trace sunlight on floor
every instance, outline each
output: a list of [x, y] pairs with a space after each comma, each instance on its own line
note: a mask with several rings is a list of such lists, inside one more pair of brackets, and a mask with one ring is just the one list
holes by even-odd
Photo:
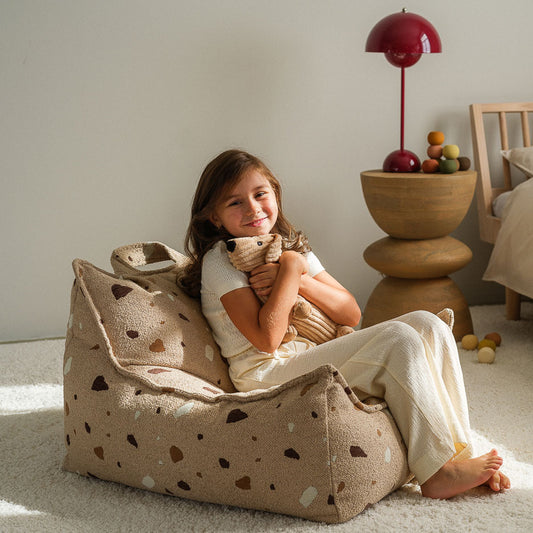
[[32, 515], [34, 516], [46, 514], [39, 511], [27, 509], [24, 506], [8, 502], [4, 500], [0, 500], [0, 517], [11, 517], [25, 515], [25, 516]]
[[20, 414], [42, 410], [59, 409], [63, 409], [63, 390], [62, 385], [52, 384], [40, 384], [38, 385], [30, 385], [0, 386], [0, 415]]

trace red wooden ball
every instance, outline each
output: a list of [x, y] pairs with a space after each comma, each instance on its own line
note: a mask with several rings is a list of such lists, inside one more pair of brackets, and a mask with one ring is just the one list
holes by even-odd
[[440, 162], [435, 159], [428, 159], [423, 161], [422, 166], [422, 171], [425, 173], [435, 173], [439, 171], [439, 163]]

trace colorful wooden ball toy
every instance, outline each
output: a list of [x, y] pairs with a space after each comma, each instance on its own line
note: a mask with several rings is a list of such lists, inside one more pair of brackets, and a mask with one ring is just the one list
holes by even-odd
[[440, 172], [444, 173], [449, 174], [453, 173], [458, 170], [459, 166], [459, 165], [456, 159], [441, 159], [439, 162], [439, 166]]
[[497, 332], [493, 332], [488, 334], [483, 338], [491, 340], [495, 343], [496, 346], [500, 346], [501, 342], [501, 337]]
[[478, 350], [484, 347], [489, 347], [494, 350], [496, 350], [496, 343], [492, 340], [486, 338], [482, 340], [481, 340], [478, 345]]
[[485, 346], [479, 350], [477, 355], [478, 357], [478, 361], [481, 363], [491, 364], [494, 362], [495, 358], [495, 351], [491, 348], [487, 346]]
[[442, 131], [431, 131], [428, 135], [427, 140], [430, 145], [442, 145], [444, 142], [445, 137]]
[[422, 166], [422, 171], [425, 173], [435, 173], [439, 171], [439, 161], [435, 159], [428, 159], [423, 161]]
[[442, 157], [443, 148], [442, 145], [430, 145], [427, 149], [427, 154], [429, 158], [434, 159], [438, 159]]
[[464, 171], [469, 169], [471, 165], [471, 162], [469, 158], [464, 156], [462, 156], [457, 158], [459, 162], [459, 170]]
[[445, 145], [443, 148], [443, 156], [447, 159], [457, 159], [459, 156], [460, 151], [458, 146], [453, 144], [449, 144], [451, 145]]
[[466, 334], [468, 335], [463, 336], [461, 341], [461, 345], [463, 349], [469, 350], [473, 350], [477, 348], [479, 341], [477, 336], [473, 334]]

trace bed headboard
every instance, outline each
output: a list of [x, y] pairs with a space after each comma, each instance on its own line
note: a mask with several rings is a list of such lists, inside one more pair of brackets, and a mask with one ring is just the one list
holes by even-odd
[[512, 189], [510, 164], [505, 158], [501, 157], [503, 168], [503, 186], [494, 186], [490, 175], [488, 147], [483, 117], [486, 114], [497, 114], [499, 121], [499, 133], [501, 150], [507, 150], [516, 146], [509, 146], [509, 114], [519, 114], [521, 127], [522, 146], [531, 146], [531, 142], [529, 122], [530, 118], [529, 113], [533, 113], [533, 102], [512, 103], [470, 104], [470, 112], [475, 166], [478, 172], [478, 178], [476, 192], [480, 233], [481, 240], [490, 243], [494, 243], [502, 221], [493, 215], [492, 202], [501, 193]]

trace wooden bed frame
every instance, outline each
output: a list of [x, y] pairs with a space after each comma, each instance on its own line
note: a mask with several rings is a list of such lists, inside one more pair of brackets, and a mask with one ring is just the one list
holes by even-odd
[[[503, 173], [503, 186], [494, 186], [491, 177], [486, 135], [483, 116], [487, 114], [498, 114], [499, 123], [500, 145], [502, 150], [507, 150], [516, 146], [509, 146], [509, 138], [508, 119], [510, 114], [519, 114], [521, 127], [523, 146], [531, 146], [531, 141], [529, 123], [529, 113], [533, 113], [533, 102], [514, 103], [470, 104], [470, 112], [475, 166], [478, 172], [478, 178], [476, 190], [480, 236], [483, 241], [494, 244], [501, 225], [501, 219], [493, 216], [492, 203], [497, 196], [504, 192], [512, 189], [510, 162], [501, 156]], [[506, 315], [508, 319], [515, 320], [520, 319], [520, 295], [506, 286]]]

